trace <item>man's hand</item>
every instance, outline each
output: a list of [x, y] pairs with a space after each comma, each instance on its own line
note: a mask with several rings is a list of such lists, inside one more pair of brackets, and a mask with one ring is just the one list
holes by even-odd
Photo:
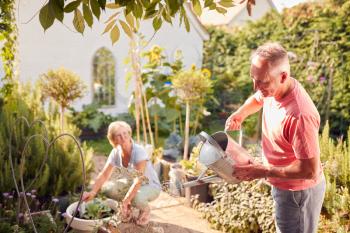
[[243, 122], [244, 118], [240, 113], [236, 111], [237, 112], [232, 113], [230, 117], [226, 120], [225, 127], [225, 131], [227, 131], [240, 130], [242, 122]]
[[261, 164], [255, 163], [256, 164], [242, 165], [234, 165], [233, 168], [234, 172], [233, 170], [232, 176], [233, 176], [240, 180], [246, 181], [250, 181], [255, 179], [266, 178], [269, 170], [267, 170], [269, 169]]

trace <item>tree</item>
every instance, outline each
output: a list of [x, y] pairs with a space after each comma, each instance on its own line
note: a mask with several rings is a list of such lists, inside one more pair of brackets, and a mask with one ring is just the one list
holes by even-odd
[[194, 103], [199, 101], [207, 94], [211, 91], [212, 83], [210, 77], [210, 73], [207, 69], [202, 70], [198, 69], [193, 65], [189, 70], [179, 71], [172, 79], [172, 84], [176, 91], [178, 97], [185, 103], [186, 107], [185, 133], [184, 156], [183, 154], [184, 159], [188, 159], [189, 136], [190, 108], [190, 104], [194, 104]]
[[[109, 32], [113, 44], [120, 38], [120, 27], [132, 39], [132, 32], [136, 32], [139, 27], [140, 20], [144, 20], [148, 19], [152, 20], [154, 30], [157, 31], [161, 28], [163, 21], [172, 24], [175, 18], [179, 13], [180, 21], [180, 25], [184, 24], [187, 31], [190, 31], [190, 24], [187, 16], [186, 9], [192, 7], [193, 11], [200, 17], [203, 8], [207, 8], [210, 10], [215, 10], [220, 13], [224, 14], [227, 12], [227, 8], [234, 7], [234, 0], [220, 0], [222, 1], [206, 0], [202, 1], [198, 0], [192, 0], [188, 1], [180, 0], [116, 0], [112, 1], [100, 0], [75, 0], [68, 2], [61, 0], [49, 0], [40, 10], [39, 19], [42, 26], [45, 30], [52, 26], [55, 20], [63, 22], [65, 14], [74, 13], [73, 25], [77, 31], [83, 34], [86, 24], [91, 28], [95, 19], [99, 20], [101, 12], [106, 12], [106, 8], [114, 12], [105, 23], [106, 27], [104, 33]], [[255, 5], [255, 0], [242, 0], [241, 4], [246, 3], [247, 9], [250, 16], [252, 5]], [[189, 1], [193, 5], [189, 6]]]
[[78, 76], [72, 72], [63, 68], [59, 68], [58, 70], [50, 70], [45, 74], [43, 74], [39, 81], [39, 85], [41, 86], [44, 97], [50, 97], [54, 99], [59, 105], [61, 109], [60, 116], [61, 114], [61, 132], [64, 128], [64, 111], [69, 105], [74, 100], [83, 96], [83, 93], [86, 87], [82, 82]]

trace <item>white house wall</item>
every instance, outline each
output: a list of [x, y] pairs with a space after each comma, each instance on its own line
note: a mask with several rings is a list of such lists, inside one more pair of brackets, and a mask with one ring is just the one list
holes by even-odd
[[249, 16], [247, 11], [246, 8], [245, 8], [236, 15], [229, 23], [230, 26], [243, 26], [246, 22], [250, 20], [253, 21], [260, 19], [262, 17], [268, 12], [272, 10], [272, 6], [270, 4], [267, 0], [261, 0], [256, 2], [256, 6], [255, 4], [252, 8], [252, 12], [251, 16]]
[[[70, 31], [68, 28], [73, 28], [71, 21], [73, 13], [69, 15], [65, 15], [65, 26], [57, 21], [45, 33], [39, 23], [38, 15], [28, 23], [24, 23], [34, 15], [45, 1], [41, 0], [21, 0], [19, 6], [19, 11], [15, 14], [18, 18], [19, 69], [21, 81], [26, 81], [35, 82], [41, 74], [45, 73], [50, 69], [56, 69], [60, 67], [66, 68], [74, 72], [80, 76], [88, 87], [88, 91], [84, 97], [73, 103], [73, 107], [79, 110], [84, 104], [88, 104], [92, 102], [92, 61], [94, 54], [99, 48], [104, 47], [108, 48], [113, 54], [116, 60], [116, 105], [112, 107], [103, 109], [105, 112], [113, 115], [127, 111], [128, 104], [133, 88], [133, 82], [132, 81], [127, 89], [125, 78], [125, 73], [127, 68], [124, 64], [124, 59], [128, 56], [129, 40], [127, 36], [122, 33], [118, 42], [113, 47], [108, 35], [101, 35], [105, 26], [103, 23], [110, 14], [103, 14], [100, 22], [94, 22], [93, 29], [85, 28], [84, 36], [78, 33]], [[172, 61], [174, 52], [178, 49], [183, 50], [184, 59], [184, 63], [187, 67], [193, 64], [201, 67], [203, 40], [193, 27], [191, 32], [187, 33], [183, 27], [179, 28], [176, 22], [173, 27], [168, 24], [164, 24], [160, 31], [155, 34], [148, 47], [149, 48], [156, 44], [166, 49], [166, 53]], [[148, 39], [153, 35], [153, 30], [151, 22], [143, 22], [141, 25], [141, 31]]]

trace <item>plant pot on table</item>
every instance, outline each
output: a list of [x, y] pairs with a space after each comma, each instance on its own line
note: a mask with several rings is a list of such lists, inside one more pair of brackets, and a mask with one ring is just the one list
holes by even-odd
[[[195, 186], [190, 187], [186, 187], [185, 189], [187, 193], [189, 189], [189, 192], [190, 196], [198, 195], [198, 201], [200, 202], [209, 203], [213, 201], [213, 197], [209, 194], [209, 183], [203, 183]], [[195, 176], [187, 174], [186, 173], [187, 182], [196, 180], [198, 177], [199, 176]]]

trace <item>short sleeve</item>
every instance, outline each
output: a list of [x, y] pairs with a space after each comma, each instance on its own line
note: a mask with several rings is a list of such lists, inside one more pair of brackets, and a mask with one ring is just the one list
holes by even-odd
[[258, 103], [262, 105], [263, 105], [264, 101], [264, 98], [261, 92], [259, 91], [257, 91], [253, 96]]
[[149, 159], [149, 158], [145, 149], [140, 146], [137, 146], [135, 149], [134, 160], [134, 164], [140, 163], [139, 162], [144, 160], [148, 161]]
[[293, 119], [291, 126], [290, 133], [292, 135], [289, 135], [290, 139], [296, 158], [301, 159], [307, 159], [312, 158], [316, 156], [320, 156], [320, 152], [318, 136], [319, 128], [320, 125], [319, 118], [311, 115], [301, 115], [298, 117]]
[[110, 153], [109, 155], [106, 163], [109, 164], [111, 164], [113, 166], [118, 166], [119, 164], [118, 150], [117, 149], [113, 149]]

